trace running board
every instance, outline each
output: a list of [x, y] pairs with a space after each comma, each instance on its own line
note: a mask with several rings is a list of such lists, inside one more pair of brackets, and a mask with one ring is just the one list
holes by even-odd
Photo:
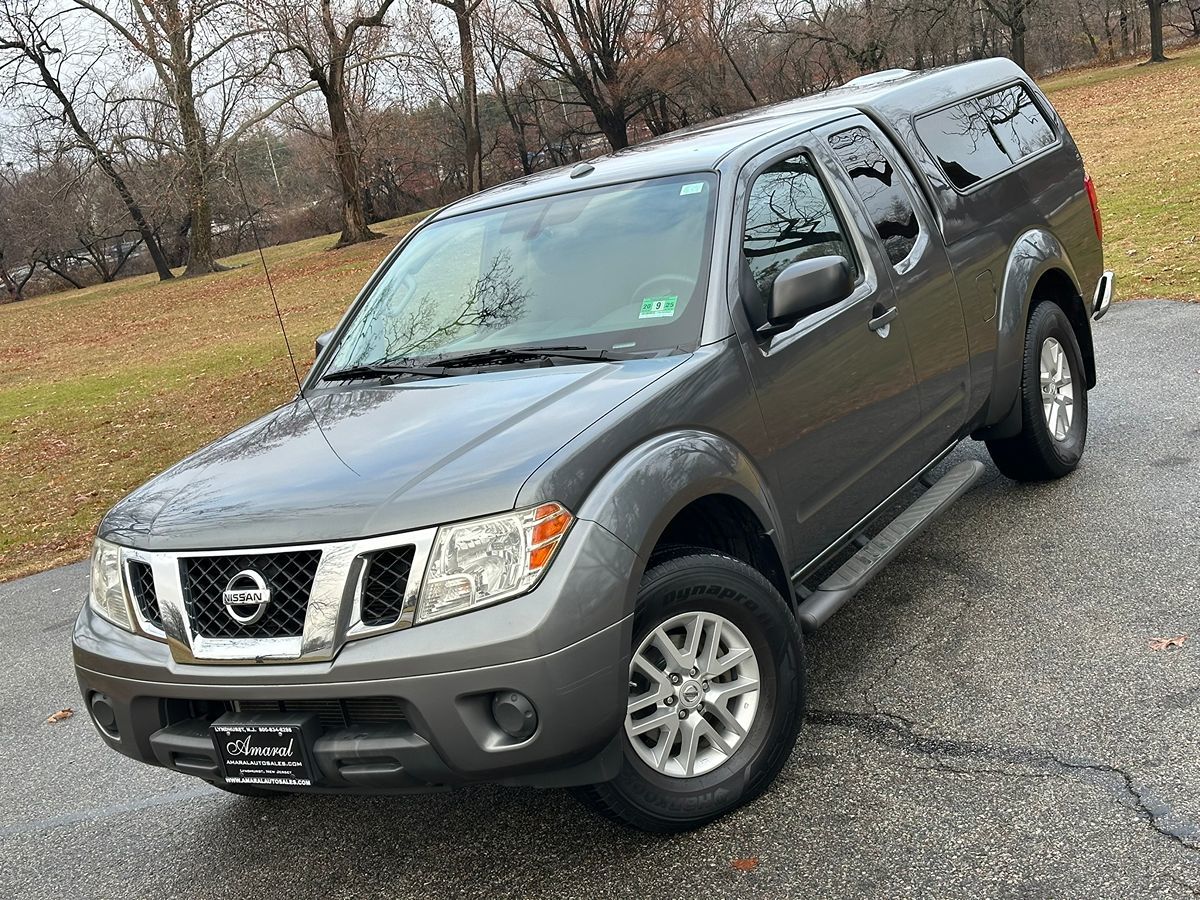
[[935, 519], [967, 491], [987, 468], [981, 461], [972, 460], [960, 463], [952, 468], [897, 517], [806, 597], [798, 607], [798, 616], [803, 629], [811, 632], [822, 625]]

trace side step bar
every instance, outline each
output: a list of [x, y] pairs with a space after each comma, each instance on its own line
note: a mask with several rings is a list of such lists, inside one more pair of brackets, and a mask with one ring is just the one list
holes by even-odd
[[798, 616], [804, 631], [812, 631], [823, 624], [935, 519], [968, 490], [987, 469], [981, 461], [971, 460], [957, 464], [823, 582], [799, 605]]

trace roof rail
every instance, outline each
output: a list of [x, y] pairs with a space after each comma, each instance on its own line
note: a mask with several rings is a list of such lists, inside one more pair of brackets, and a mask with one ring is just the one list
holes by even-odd
[[845, 83], [845, 86], [866, 86], [897, 79], [906, 76], [914, 74], [912, 70], [901, 68], [893, 68], [859, 76]]

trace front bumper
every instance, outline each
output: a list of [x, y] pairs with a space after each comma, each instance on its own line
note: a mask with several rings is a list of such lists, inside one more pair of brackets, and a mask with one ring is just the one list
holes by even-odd
[[[96, 729], [109, 747], [138, 760], [223, 784], [222, 769], [207, 728], [221, 714], [252, 708], [343, 710], [342, 722], [322, 713], [322, 725], [310, 749], [316, 776], [313, 787], [298, 790], [387, 792], [435, 789], [479, 781], [546, 786], [593, 783], [615, 777], [621, 754], [615, 739], [623, 722], [632, 622], [630, 580], [635, 554], [599, 526], [579, 521], [544, 581], [529, 595], [460, 616], [346, 644], [334, 660], [310, 663], [187, 664], [174, 661], [165, 643], [118, 629], [85, 607], [75, 627], [74, 644], [77, 677], [88, 710], [100, 694], [111, 708], [111, 724]], [[519, 692], [536, 709], [537, 729], [520, 741], [506, 733], [492, 715], [492, 699], [499, 692]]]

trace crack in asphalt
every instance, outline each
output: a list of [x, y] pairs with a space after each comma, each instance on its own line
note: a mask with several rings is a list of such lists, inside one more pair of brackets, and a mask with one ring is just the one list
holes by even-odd
[[920, 724], [894, 713], [816, 709], [808, 711], [808, 722], [818, 726], [846, 728], [877, 739], [897, 749], [932, 758], [935, 769], [953, 774], [976, 775], [989, 774], [1010, 777], [1033, 777], [1028, 773], [1014, 773], [999, 769], [957, 769], [936, 758], [978, 759], [1042, 770], [1046, 776], [1087, 780], [1110, 788], [1155, 832], [1189, 851], [1200, 851], [1200, 826], [1175, 814], [1171, 807], [1135, 781], [1132, 774], [1115, 765], [1082, 758], [1065, 758], [1040, 748], [993, 745], [984, 742], [927, 735], [919, 732]]

